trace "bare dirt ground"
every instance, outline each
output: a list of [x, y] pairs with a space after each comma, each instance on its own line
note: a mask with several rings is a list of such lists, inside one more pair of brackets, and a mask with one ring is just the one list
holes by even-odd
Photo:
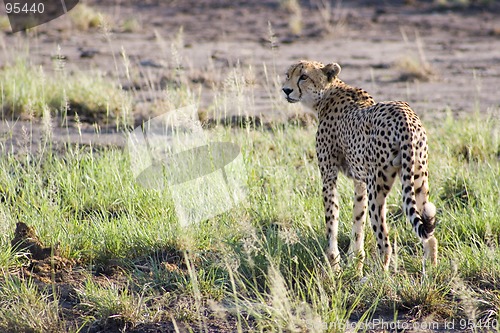
[[[408, 101], [425, 120], [440, 120], [448, 111], [456, 115], [474, 112], [498, 116], [500, 103], [497, 91], [500, 83], [500, 4], [496, 2], [478, 5], [473, 2], [468, 6], [444, 6], [432, 1], [300, 1], [300, 24], [295, 24], [297, 12], [276, 0], [246, 1], [209, 0], [201, 1], [151, 0], [142, 2], [110, 0], [106, 1], [89, 1], [85, 3], [105, 14], [110, 23], [106, 33], [101, 29], [80, 30], [72, 28], [68, 18], [61, 17], [28, 33], [4, 34], [4, 48], [28, 44], [31, 62], [51, 71], [55, 54], [63, 57], [66, 70], [101, 70], [124, 88], [134, 90], [136, 124], [153, 115], [152, 102], [165, 97], [164, 87], [186, 83], [195, 91], [201, 91], [200, 109], [206, 109], [213, 105], [216, 93], [221, 90], [234, 67], [238, 65], [242, 73], [250, 73], [245, 79], [253, 103], [243, 113], [271, 120], [287, 118], [290, 114], [272, 108], [272, 101], [281, 99], [280, 90], [265, 82], [265, 72], [282, 74], [290, 63], [302, 58], [328, 62], [339, 62], [343, 68], [341, 78], [350, 84], [364, 88], [380, 101], [392, 99]], [[55, 134], [53, 139], [123, 145], [121, 137], [102, 131], [97, 138], [90, 127], [82, 136], [75, 137], [76, 129]], [[0, 129], [4, 137], [20, 131], [24, 122], [4, 123]], [[130, 32], [125, 32], [117, 26], [127, 20], [133, 20], [139, 24]], [[0, 65], [16, 55], [11, 52], [4, 52], [5, 60], [0, 59]], [[179, 69], [190, 79], [186, 82], [179, 82]], [[135, 72], [128, 79], [127, 66]], [[228, 116], [242, 111], [228, 110]], [[128, 57], [129, 66], [123, 60], [123, 53]]]
[[[141, 24], [132, 32], [123, 32], [112, 27], [107, 35], [98, 29], [83, 31], [68, 28], [70, 24], [62, 17], [41, 27], [35, 32], [2, 35], [4, 50], [29, 43], [31, 63], [50, 69], [59, 45], [67, 71], [100, 69], [126, 89], [134, 89], [136, 124], [152, 115], [151, 107], [155, 99], [165, 97], [164, 86], [177, 83], [176, 70], [179, 61], [189, 80], [187, 84], [195, 90], [201, 86], [200, 108], [208, 108], [213, 103], [216, 92], [221, 90], [228, 75], [235, 66], [254, 74], [249, 80], [254, 103], [247, 113], [267, 120], [286, 119], [289, 115], [272, 107], [273, 101], [281, 97], [279, 89], [270, 90], [265, 78], [264, 64], [269, 72], [283, 73], [292, 62], [303, 58], [328, 62], [339, 62], [343, 68], [341, 78], [348, 83], [365, 88], [379, 101], [393, 99], [408, 101], [425, 121], [439, 121], [449, 112], [455, 115], [477, 112], [500, 117], [500, 3], [454, 7], [441, 6], [432, 1], [358, 1], [332, 2], [330, 11], [326, 11], [322, 1], [301, 1], [301, 30], [293, 32], [290, 23], [294, 14], [277, 1], [181, 0], [118, 1], [96, 1], [85, 2], [116, 21], [133, 18]], [[80, 132], [74, 127], [54, 128], [53, 140], [122, 146], [124, 136], [109, 129], [96, 136], [92, 126], [83, 124]], [[3, 120], [0, 129], [0, 136], [4, 143], [16, 148], [23, 139], [22, 126], [30, 126], [35, 142], [42, 130], [30, 122]], [[174, 330], [169, 323], [136, 327], [134, 332], [168, 332]], [[424, 73], [406, 72], [396, 65], [411, 60], [424, 69]], [[129, 81], [122, 59], [123, 50], [138, 74]], [[62, 294], [66, 293], [69, 308], [72, 298], [67, 286], [81, 277], [76, 273], [75, 278], [67, 277], [61, 285]], [[4, 51], [0, 57], [0, 67], [13, 60], [13, 53]], [[231, 327], [215, 327], [213, 331], [232, 331]], [[177, 41], [179, 45], [173, 54], [171, 45]], [[108, 331], [109, 327], [102, 330], [96, 328], [91, 331]]]

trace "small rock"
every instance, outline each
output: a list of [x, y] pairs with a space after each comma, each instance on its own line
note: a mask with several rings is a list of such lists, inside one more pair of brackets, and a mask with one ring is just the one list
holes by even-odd
[[100, 53], [99, 50], [95, 49], [87, 49], [85, 50], [81, 50], [80, 57], [83, 58], [92, 58], [96, 55]]

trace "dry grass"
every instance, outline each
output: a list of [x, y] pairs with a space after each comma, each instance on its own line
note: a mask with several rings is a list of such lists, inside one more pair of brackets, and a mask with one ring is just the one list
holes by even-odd
[[6, 32], [11, 31], [11, 28], [9, 20], [7, 16], [5, 14], [4, 16], [0, 16], [0, 31], [2, 31]]
[[142, 24], [137, 18], [132, 17], [125, 19], [121, 24], [121, 31], [127, 33], [139, 32], [143, 29]]
[[290, 14], [288, 23], [289, 29], [292, 33], [296, 35], [300, 35], [302, 31], [303, 27], [302, 16], [302, 10], [300, 4], [298, 0], [280, 0], [281, 7]]
[[424, 47], [423, 42], [418, 33], [419, 32], [415, 32], [414, 39], [413, 41], [410, 40], [405, 30], [401, 27], [401, 32], [403, 39], [407, 45], [409, 50], [408, 54], [402, 56], [395, 62], [394, 67], [400, 74], [399, 79], [403, 81], [430, 81], [438, 77], [436, 72], [428, 61], [424, 51]]
[[338, 35], [343, 33], [346, 28], [346, 21], [347, 13], [342, 7], [342, 1], [340, 0], [335, 1], [335, 6], [332, 5], [332, 1], [322, 0], [313, 1], [317, 9], [323, 29], [328, 33], [334, 35]]
[[96, 10], [92, 7], [83, 3], [80, 3], [68, 13], [71, 20], [75, 26], [78, 30], [87, 31], [91, 29], [95, 29], [101, 27], [106, 19], [104, 15]]
[[431, 81], [436, 75], [435, 71], [428, 63], [424, 63], [419, 59], [413, 56], [404, 56], [399, 59], [395, 64], [395, 69], [400, 73], [399, 80], [406, 81]]

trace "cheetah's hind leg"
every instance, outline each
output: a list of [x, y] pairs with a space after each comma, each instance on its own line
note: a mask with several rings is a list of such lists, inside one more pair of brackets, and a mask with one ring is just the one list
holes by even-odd
[[366, 217], [368, 201], [367, 196], [366, 184], [360, 181], [354, 181], [354, 189], [355, 187], [353, 203], [353, 222], [351, 242], [349, 253], [350, 259], [355, 265], [358, 273], [362, 274], [365, 256], [364, 243], [365, 235], [364, 228]]

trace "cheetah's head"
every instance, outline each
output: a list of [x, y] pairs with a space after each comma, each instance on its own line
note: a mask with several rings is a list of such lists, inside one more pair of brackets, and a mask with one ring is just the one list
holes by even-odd
[[323, 90], [332, 82], [336, 79], [342, 68], [337, 63], [333, 63], [325, 65], [319, 62], [307, 61], [303, 60], [290, 66], [286, 73], [286, 78], [284, 83], [282, 89], [286, 96], [287, 101], [291, 103], [302, 102], [308, 106], [312, 107], [316, 101], [322, 97]]

